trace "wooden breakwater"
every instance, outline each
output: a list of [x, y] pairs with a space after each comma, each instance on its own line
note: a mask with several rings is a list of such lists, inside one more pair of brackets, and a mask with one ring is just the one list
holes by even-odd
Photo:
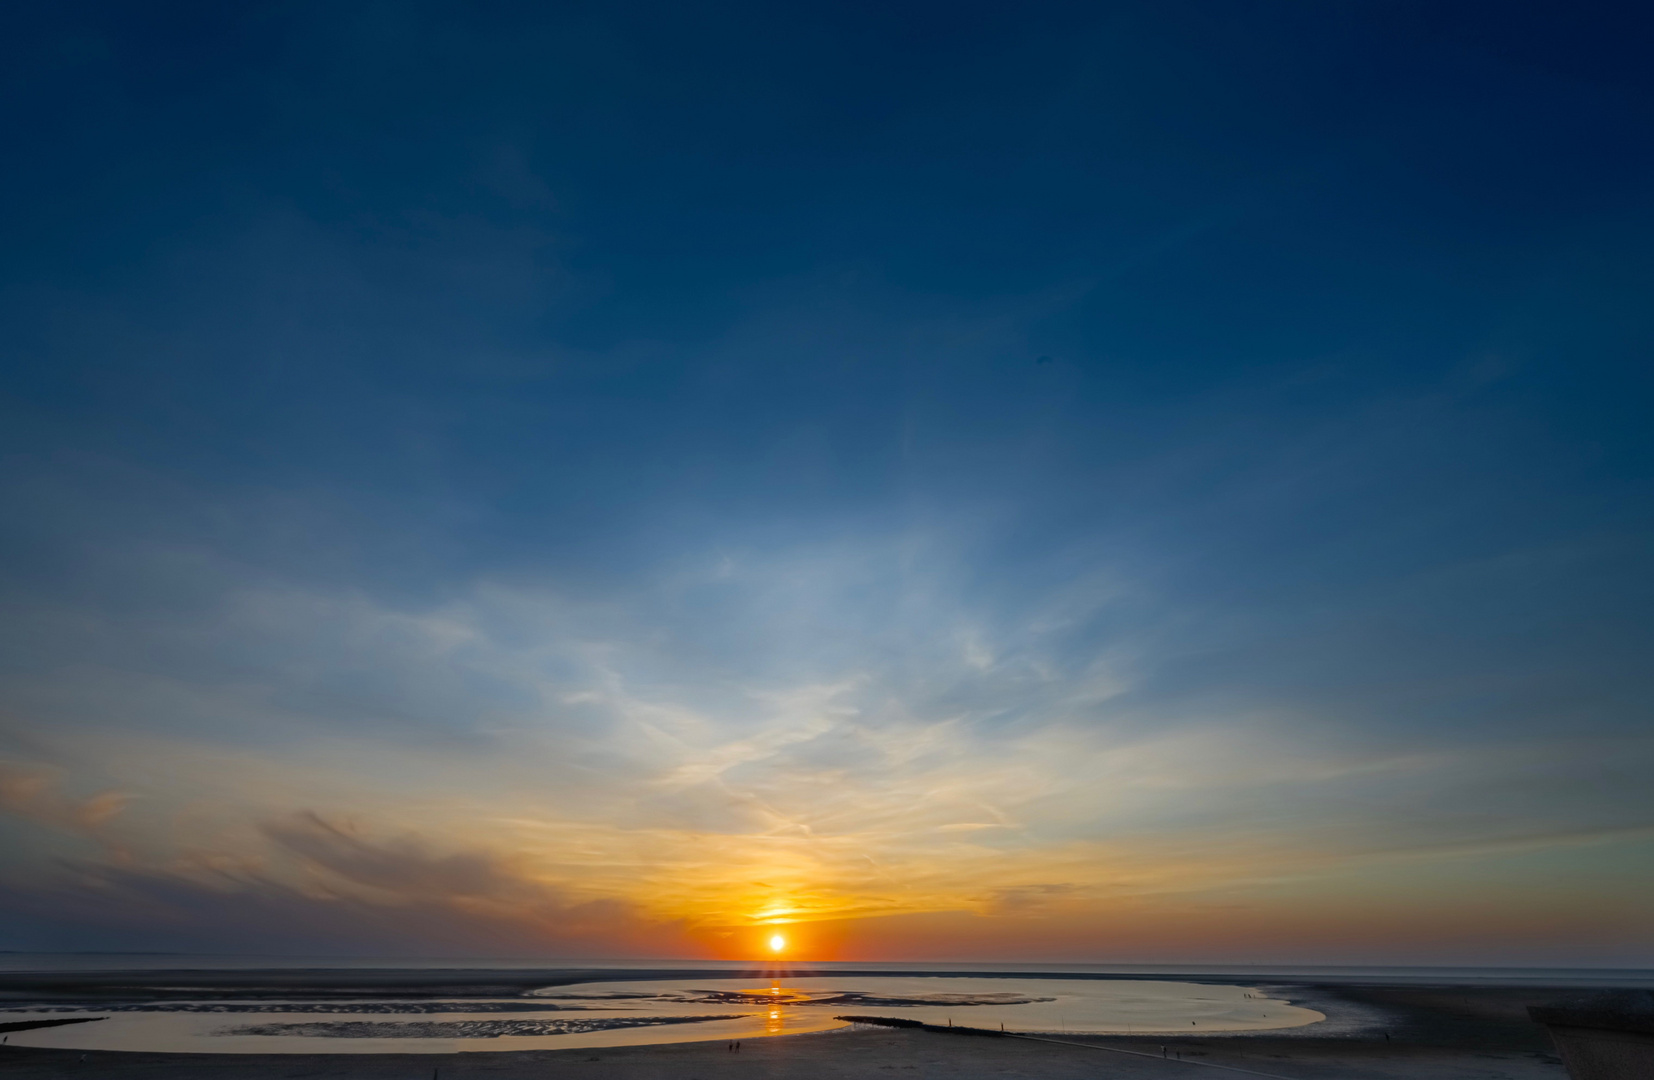
[[0, 1032], [10, 1032], [52, 1027], [103, 1020], [107, 1017], [62, 1018], [0, 1023]]
[[835, 1019], [852, 1023], [920, 1030], [950, 1034], [999, 1037], [1008, 1037], [1011, 1033], [1000, 1030], [952, 1025], [943, 1025], [931, 1024], [912, 1019], [854, 1015], [839, 1015]]
[[[840, 1015], [834, 1019], [854, 1023], [950, 1034], [1009, 1038], [1161, 1060], [1166, 1060], [1163, 1047], [1161, 1055], [1095, 1043], [1084, 1043], [1017, 1032], [951, 1025], [935, 1025], [909, 1019], [870, 1016]], [[1261, 1073], [1239, 1067], [1184, 1059], [1180, 1057], [1174, 1063], [1262, 1077], [1268, 1080], [1290, 1080], [1275, 1074]], [[1604, 1080], [1620, 1080], [1620, 1074], [1604, 1075]], [[1626, 1077], [1643, 1075], [1627, 1073]]]

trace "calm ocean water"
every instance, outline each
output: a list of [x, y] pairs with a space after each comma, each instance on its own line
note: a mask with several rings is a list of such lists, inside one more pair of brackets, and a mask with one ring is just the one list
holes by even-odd
[[159, 953], [52, 953], [0, 952], [0, 972], [323, 969], [342, 970], [400, 969], [421, 970], [525, 970], [754, 972], [781, 971], [792, 973], [904, 973], [1093, 976], [1136, 978], [1167, 977], [1231, 980], [1388, 981], [1411, 983], [1464, 983], [1596, 987], [1654, 987], [1654, 969], [1607, 968], [1334, 966], [1280, 965], [1143, 965], [1031, 962], [838, 962], [826, 963], [676, 959], [429, 957], [365, 957]]

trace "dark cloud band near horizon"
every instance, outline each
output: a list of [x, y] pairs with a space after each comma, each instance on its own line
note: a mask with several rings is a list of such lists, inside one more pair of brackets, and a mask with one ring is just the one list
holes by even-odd
[[1649, 380], [1654, 108], [1649, 19], [1621, 5], [1175, 2], [1076, 5], [368, 5], [50, 5], [19, 14], [5, 42], [0, 309], [0, 947], [359, 955], [744, 956], [777, 924], [813, 958], [1648, 966], [1654, 851]]

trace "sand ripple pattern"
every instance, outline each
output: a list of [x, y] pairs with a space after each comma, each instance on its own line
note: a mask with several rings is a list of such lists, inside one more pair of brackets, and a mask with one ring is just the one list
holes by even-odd
[[[534, 991], [530, 995], [565, 1001], [579, 1000], [628, 1002], [636, 1006], [644, 1002], [701, 1003], [764, 1007], [783, 1006], [851, 1007], [858, 1006], [907, 1007], [940, 1007], [1005, 1006], [1055, 1002], [1053, 997], [1004, 992], [968, 993], [932, 993], [897, 995], [852, 991], [811, 991], [788, 988], [772, 990], [694, 990], [653, 994], [613, 993], [585, 995], [576, 993], [563, 994], [550, 989]], [[559, 1008], [581, 1007], [563, 1005]]]
[[599, 1012], [614, 1011], [613, 1007], [514, 1001], [376, 1001], [370, 1002], [181, 1002], [126, 1003], [113, 1005], [33, 1006], [25, 1010], [0, 1010], [0, 1014], [11, 1012], [45, 1013], [110, 1012], [242, 1014], [274, 1013], [285, 1014], [415, 1014], [490, 1013]]
[[220, 1035], [252, 1035], [336, 1038], [402, 1038], [415, 1039], [494, 1038], [504, 1036], [554, 1036], [617, 1029], [738, 1019], [738, 1015], [706, 1015], [700, 1016], [649, 1017], [591, 1019], [429, 1021], [425, 1022], [357, 1021], [253, 1025], [222, 1030]]

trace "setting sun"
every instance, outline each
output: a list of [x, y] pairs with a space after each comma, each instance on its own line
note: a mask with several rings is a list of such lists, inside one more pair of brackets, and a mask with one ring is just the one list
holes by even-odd
[[786, 942], [785, 938], [779, 934], [775, 934], [769, 940], [769, 946], [772, 951], [777, 953], [781, 952], [785, 948]]

